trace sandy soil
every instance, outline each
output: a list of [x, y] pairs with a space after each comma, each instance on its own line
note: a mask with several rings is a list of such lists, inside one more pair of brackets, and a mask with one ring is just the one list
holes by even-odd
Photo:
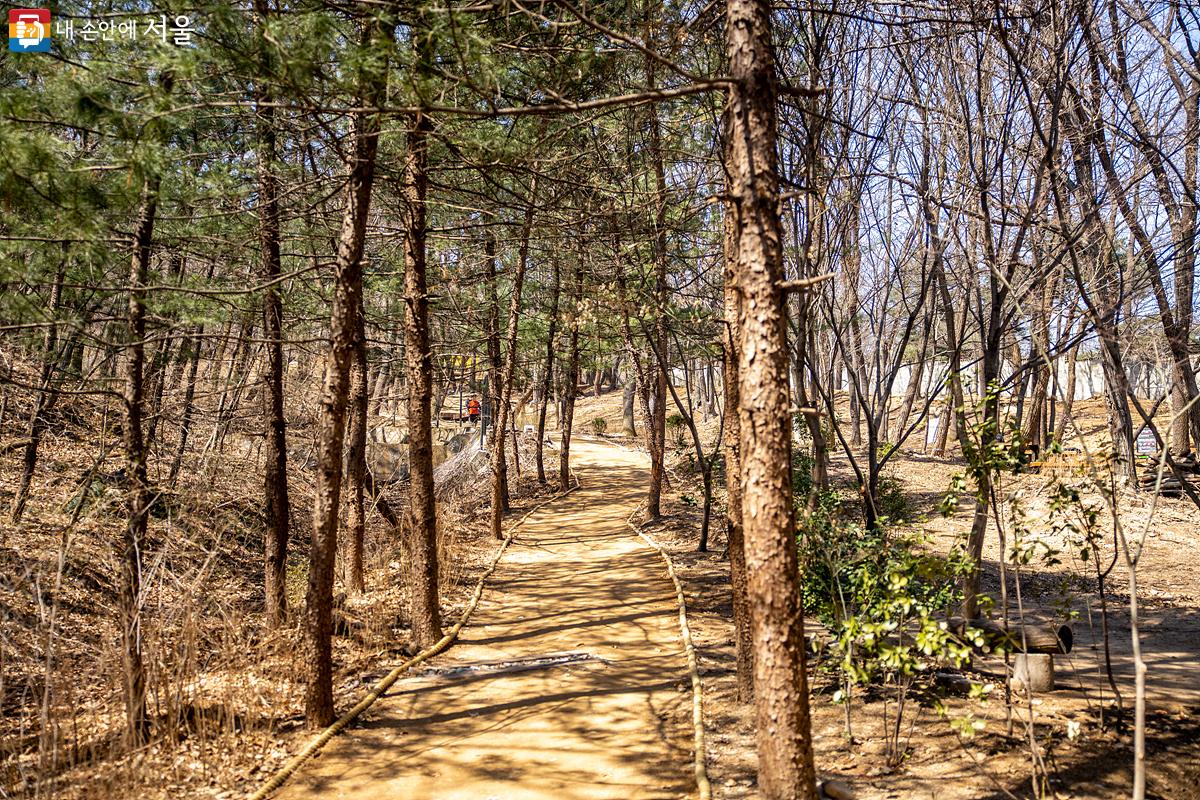
[[644, 455], [601, 444], [575, 442], [571, 454], [583, 489], [542, 507], [520, 530], [458, 644], [420, 673], [402, 680], [368, 714], [367, 721], [340, 737], [279, 795], [290, 800], [313, 797], [458, 799], [505, 798], [675, 798], [693, 795], [689, 681], [673, 590], [659, 557], [625, 525], [641, 500], [648, 474]]

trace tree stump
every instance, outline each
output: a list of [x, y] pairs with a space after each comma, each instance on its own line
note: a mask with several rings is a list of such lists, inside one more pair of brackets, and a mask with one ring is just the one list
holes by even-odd
[[1053, 656], [1049, 654], [1037, 653], [1019, 653], [1014, 656], [1013, 669], [1011, 684], [1014, 690], [1023, 692], [1034, 693], [1048, 692], [1054, 690], [1054, 669]]

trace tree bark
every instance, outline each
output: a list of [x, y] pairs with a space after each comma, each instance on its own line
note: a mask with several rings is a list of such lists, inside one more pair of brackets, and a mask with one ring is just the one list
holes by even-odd
[[632, 437], [636, 436], [636, 432], [634, 408], [636, 379], [631, 376], [628, 377], [623, 388], [622, 405], [623, 436]]
[[767, 0], [726, 0], [726, 45], [730, 64], [729, 133], [725, 157], [736, 238], [734, 285], [738, 300], [738, 385], [742, 502], [748, 588], [755, 652], [755, 701], [759, 762], [758, 793], [769, 800], [815, 800], [817, 795], [810, 729], [803, 624], [791, 489], [791, 446], [784, 297], [779, 285], [783, 272], [778, 196], [775, 72], [771, 35], [771, 6]]
[[[287, 549], [290, 536], [290, 505], [287, 481], [286, 417], [284, 411], [282, 299], [276, 285], [281, 273], [279, 188], [275, 171], [276, 153], [275, 110], [268, 82], [264, 80], [257, 94], [257, 166], [259, 185], [259, 231], [262, 277], [266, 287], [263, 298], [263, 327], [268, 363], [265, 432], [266, 444], [264, 486], [266, 517], [264, 579], [266, 618], [272, 627], [281, 626], [287, 615], [286, 578]], [[265, 28], [270, 9], [268, 0], [255, 0], [254, 7], [261, 27]], [[194, 381], [189, 381], [189, 400], [194, 394]]]
[[[433, 126], [428, 113], [422, 109], [410, 115], [404, 164], [403, 223], [405, 233], [405, 354], [407, 377], [407, 422], [409, 434], [410, 489], [404, 527], [410, 562], [409, 600], [413, 640], [420, 648], [432, 645], [442, 637], [438, 581], [437, 521], [433, 474], [431, 417], [432, 363], [426, 271], [426, 199], [428, 187], [428, 138]], [[415, 45], [418, 74], [428, 73], [433, 57], [428, 38], [423, 34], [420, 44]]]
[[122, 435], [125, 454], [125, 483], [127, 522], [125, 530], [120, 601], [124, 688], [127, 725], [126, 734], [130, 746], [138, 746], [146, 741], [151, 726], [146, 703], [146, 680], [141, 647], [141, 561], [147, 529], [150, 497], [143, 437], [144, 389], [143, 385], [145, 325], [145, 297], [160, 182], [157, 174], [144, 178], [139, 212], [135, 228], [129, 280], [124, 376]]
[[559, 484], [561, 491], [567, 491], [570, 487], [570, 459], [569, 454], [574, 414], [575, 401], [577, 396], [580, 367], [580, 350], [579, 346], [580, 330], [578, 312], [581, 305], [583, 289], [582, 250], [578, 255], [579, 260], [575, 268], [573, 305], [570, 342], [570, 352], [563, 397], [563, 417], [560, 444]]
[[726, 524], [735, 630], [736, 668], [736, 695], [739, 702], [751, 702], [754, 694], [754, 666], [752, 629], [747, 586], [748, 582], [743, 530], [740, 448], [740, 408], [737, 363], [740, 347], [736, 339], [739, 323], [738, 295], [735, 284], [736, 246], [732, 214], [727, 211], [724, 222], [725, 261], [723, 273], [724, 291], [723, 385], [725, 409], [723, 420], [726, 429], [724, 437], [725, 477], [727, 496]]
[[[528, 260], [529, 238], [534, 215], [534, 205], [536, 201], [537, 179], [535, 175], [531, 188], [529, 202], [526, 208], [522, 227], [516, 268], [513, 276], [506, 339], [507, 350], [498, 392], [499, 404], [496, 415], [491, 463], [492, 479], [491, 529], [494, 538], [502, 539], [502, 516], [507, 507], [504, 491], [506, 480], [505, 442], [509, 421], [509, 405], [517, 357], [518, 324], [521, 312], [521, 301]], [[513, 457], [517, 456], [515, 441]]]
[[[306, 718], [311, 727], [325, 727], [334, 720], [332, 685], [332, 597], [343, 464], [343, 452], [350, 366], [352, 360], [362, 288], [362, 255], [373, 184], [380, 123], [376, 109], [386, 90], [386, 68], [376, 67], [361, 77], [360, 108], [353, 116], [354, 144], [335, 262], [335, 285], [317, 436], [317, 469], [304, 630], [305, 659], [308, 672], [305, 699]], [[363, 33], [364, 42], [382, 46], [391, 40], [394, 29], [376, 18], [367, 23]]]
[[[651, 465], [646, 514], [648, 521], [661, 518], [661, 497], [665, 472], [665, 431], [667, 384], [669, 377], [669, 352], [667, 338], [667, 309], [669, 289], [667, 283], [667, 231], [666, 226], [667, 192], [663, 154], [661, 126], [657, 104], [650, 104], [648, 108], [649, 116], [650, 152], [655, 178], [655, 228], [654, 246], [656, 309], [653, 350], [660, 354], [664, 361], [664, 369], [656, 371], [650, 388], [653, 400], [647, 422], [652, 445], [650, 449]], [[656, 86], [655, 69], [656, 62], [647, 56], [646, 62], [647, 86]]]
[[361, 594], [365, 589], [364, 578], [365, 515], [367, 407], [368, 400], [367, 375], [368, 370], [363, 299], [360, 292], [359, 300], [360, 304], [355, 315], [356, 321], [352, 360], [350, 371], [349, 412], [346, 484], [350, 494], [348, 514], [348, 543], [347, 584], [350, 592]]
[[544, 463], [544, 447], [547, 409], [550, 396], [552, 392], [555, 349], [555, 338], [557, 329], [561, 283], [561, 268], [558, 260], [554, 259], [552, 263], [553, 277], [551, 303], [546, 343], [546, 351], [539, 402], [536, 453], [536, 462], [538, 481], [544, 485], [547, 481]]
[[485, 333], [488, 356], [488, 398], [484, 416], [492, 423], [492, 443], [494, 483], [498, 483], [501, 512], [510, 510], [510, 498], [507, 483], [507, 466], [504, 452], [503, 431], [496, 427], [501, 399], [501, 378], [503, 371], [499, 316], [498, 267], [495, 235], [489, 232], [485, 241], [485, 266], [489, 289], [489, 307], [485, 325]]

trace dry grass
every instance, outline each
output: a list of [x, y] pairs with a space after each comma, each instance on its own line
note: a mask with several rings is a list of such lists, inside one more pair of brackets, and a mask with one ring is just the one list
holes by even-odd
[[[123, 516], [114, 405], [96, 397], [62, 398], [42, 445], [28, 509], [19, 527], [8, 522], [8, 507], [19, 476], [20, 448], [0, 454], [0, 499], [5, 504], [0, 540], [0, 788], [7, 797], [224, 797], [250, 789], [304, 741], [301, 649], [296, 617], [280, 631], [267, 628], [262, 612], [263, 521], [259, 437], [247, 434], [256, 424], [254, 414], [243, 410], [218, 448], [213, 432], [217, 396], [202, 398], [188, 458], [174, 489], [161, 485], [176, 446], [178, 419], [164, 416], [158, 446], [151, 459], [151, 479], [162, 491], [152, 518], [143, 559], [143, 646], [154, 735], [150, 744], [135, 752], [125, 750], [117, 603]], [[347, 598], [338, 579], [334, 650], [336, 700], [339, 708], [351, 704], [377, 675], [402, 658], [409, 639], [400, 536], [375, 513], [368, 516], [365, 594]], [[443, 614], [456, 614], [497, 544], [485, 531], [481, 482], [439, 506]], [[292, 610], [303, 608], [314, 476], [295, 455], [289, 470], [293, 535], [288, 564], [288, 597]], [[289, 450], [302, 454], [312, 437], [311, 388], [294, 375], [289, 390]], [[30, 400], [11, 390], [0, 424], [0, 447], [21, 438]], [[513, 480], [517, 499], [537, 494], [536, 481]], [[403, 508], [403, 490], [397, 486], [388, 493], [394, 508]]]

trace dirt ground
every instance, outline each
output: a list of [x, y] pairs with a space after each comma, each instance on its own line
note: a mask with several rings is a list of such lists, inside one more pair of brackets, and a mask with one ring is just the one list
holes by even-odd
[[361, 800], [389, 797], [411, 797], [432, 800], [612, 798], [673, 798], [693, 795], [691, 687], [679, 629], [675, 593], [660, 559], [625, 523], [641, 501], [649, 470], [643, 455], [604, 444], [576, 442], [571, 457], [582, 488], [538, 509], [519, 530], [456, 646], [413, 675], [402, 679], [353, 727], [304, 768], [279, 796], [288, 800], [331, 796]]
[[[114, 436], [110, 409], [71, 406], [46, 441], [26, 523], [0, 527], [3, 704], [0, 708], [0, 774], [3, 793], [76, 797], [242, 797], [309, 740], [302, 726], [297, 637], [269, 632], [259, 619], [261, 545], [255, 443], [233, 436], [224, 452], [189, 465], [152, 524], [148, 651], [157, 723], [177, 731], [177, 737], [128, 756], [114, 757], [121, 718], [115, 626], [115, 559], [120, 537], [118, 477], [110, 465], [88, 472]], [[679, 797], [692, 793], [687, 681], [670, 584], [656, 555], [623, 527], [646, 488], [637, 445], [576, 441], [577, 466], [596, 475], [584, 493], [557, 502], [506, 556], [460, 646], [393, 690], [383, 707], [306, 770], [288, 793], [340, 794], [352, 786], [330, 782], [344, 772], [389, 795], [467, 797]], [[1105, 596], [1114, 676], [1129, 723], [1133, 698], [1128, 572], [1106, 510], [1097, 515], [1104, 535], [1091, 560], [1079, 559], [1077, 545], [1048, 526], [1048, 494], [1060, 479], [1080, 486], [1085, 503], [1103, 499], [1083, 477], [1070, 471], [1006, 477], [1003, 493], [1021, 498], [1032, 536], [1059, 552], [1056, 561], [1039, 557], [1019, 571], [1023, 610], [1044, 617], [1071, 613], [1075, 652], [1057, 659], [1058, 690], [1014, 705], [1011, 735], [1002, 694], [1003, 663], [977, 658], [971, 678], [997, 686], [986, 706], [957, 696], [943, 698], [952, 717], [973, 713], [984, 727], [965, 741], [932, 709], [937, 692], [920, 677], [904, 718], [906, 756], [893, 768], [884, 759], [883, 720], [894, 721], [895, 703], [881, 690], [857, 696], [851, 710], [852, 739], [821, 654], [812, 655], [814, 739], [819, 773], [846, 781], [863, 800], [1031, 797], [1029, 731], [1047, 771], [1051, 796], [1100, 800], [1128, 796], [1133, 758], [1131, 730], [1116, 724], [1116, 703], [1103, 668], [1102, 612], [1093, 564], [1114, 561]], [[1136, 573], [1142, 647], [1147, 665], [1149, 797], [1200, 799], [1200, 516], [1187, 499], [1154, 498], [1124, 489], [1117, 492], [1120, 520], [1130, 542], [1145, 541]], [[671, 435], [672, 485], [665, 497], [665, 518], [649, 531], [672, 552], [684, 584], [704, 684], [708, 766], [717, 798], [754, 798], [755, 744], [750, 708], [736, 702], [727, 557], [719, 523], [709, 553], [697, 553], [699, 480], [689, 467], [690, 443]], [[368, 593], [342, 602], [335, 688], [341, 709], [404, 656], [403, 570], [397, 542], [373, 516]], [[947, 519], [933, 511], [962, 461], [903, 449], [890, 468], [914, 513], [907, 528], [936, 553], [952, 548], [970, 524], [970, 499]], [[447, 511], [445, 614], [456, 614], [496, 545], [486, 534], [482, 499]], [[578, 431], [620, 431], [620, 392], [581, 399], [575, 417]], [[1103, 431], [1102, 405], [1090, 401], [1078, 406], [1079, 444], [1091, 449]], [[293, 475], [299, 553], [311, 490], [308, 475]], [[985, 590], [997, 594], [1002, 550], [990, 533], [985, 551]], [[516, 482], [518, 514], [544, 496], [526, 465]], [[853, 497], [852, 473], [843, 457], [834, 457], [834, 484]], [[6, 451], [0, 497], [10, 497], [18, 452]], [[292, 604], [302, 604], [303, 563], [288, 571]], [[53, 734], [38, 736], [38, 713], [48, 697]], [[53, 644], [56, 672], [48, 684], [42, 677], [46, 642]], [[707, 443], [715, 439], [717, 420], [701, 425]], [[5, 442], [20, 434], [15, 422], [0, 433]], [[72, 527], [73, 501], [84, 505]]]
[[[1059, 564], [1036, 560], [1020, 572], [1024, 612], [1033, 618], [1059, 618], [1069, 607], [1076, 644], [1072, 655], [1056, 657], [1057, 690], [1028, 700], [1016, 695], [1013, 732], [1009, 736], [1002, 692], [1004, 665], [999, 659], [976, 658], [968, 678], [997, 687], [986, 706], [953, 696], [944, 698], [953, 717], [970, 711], [985, 724], [981, 732], [964, 741], [931, 706], [937, 691], [921, 679], [903, 725], [910, 726], [906, 756], [898, 767], [886, 766], [883, 731], [885, 712], [894, 723], [895, 703], [880, 691], [858, 698], [852, 709], [853, 741], [846, 736], [845, 707], [832, 703], [834, 687], [818, 653], [811, 656], [813, 730], [818, 773], [847, 782], [861, 800], [911, 798], [937, 800], [1031, 797], [1029, 725], [1049, 775], [1049, 797], [1100, 799], [1127, 797], [1132, 781], [1132, 730], [1115, 724], [1115, 701], [1104, 670], [1101, 612], [1093, 565], [1070, 553], [1069, 543], [1035, 521], [1047, 517], [1046, 495], [1058, 480], [1086, 484], [1078, 474], [1028, 474], [1009, 478], [1005, 490], [1021, 496], [1034, 535], [1059, 550]], [[1148, 796], [1165, 800], [1200, 798], [1200, 574], [1200, 515], [1187, 499], [1156, 498], [1127, 491], [1119, 492], [1120, 518], [1132, 542], [1145, 536], [1137, 571], [1142, 652], [1147, 665], [1147, 750]], [[716, 798], [755, 798], [754, 728], [751, 708], [735, 701], [733, 630], [724, 535], [716, 523], [709, 553], [697, 553], [701, 489], [698, 477], [688, 472], [690, 442], [674, 447], [674, 484], [668, 492], [663, 521], [651, 531], [671, 551], [684, 584], [704, 683], [710, 773]], [[929, 549], [946, 553], [971, 526], [970, 499], [946, 520], [934, 511], [953, 475], [964, 468], [959, 457], [937, 458], [908, 450], [900, 454], [888, 473], [899, 480], [916, 513], [908, 531], [925, 537]], [[1127, 724], [1132, 722], [1134, 678], [1128, 606], [1128, 572], [1119, 556], [1107, 582], [1109, 647]], [[998, 596], [1000, 545], [990, 534], [985, 551], [984, 589]], [[1093, 433], [1100, 428], [1102, 406], [1082, 403], [1079, 426]], [[852, 473], [843, 456], [833, 458], [833, 481], [852, 493]], [[1111, 516], [1100, 514], [1106, 535], [1097, 552], [1104, 568], [1113, 557]], [[582, 417], [613, 414], [612, 401], [589, 400]], [[810, 618], [807, 629], [819, 639], [826, 631]], [[1086, 500], [1101, 502], [1095, 491], [1085, 493]]]

